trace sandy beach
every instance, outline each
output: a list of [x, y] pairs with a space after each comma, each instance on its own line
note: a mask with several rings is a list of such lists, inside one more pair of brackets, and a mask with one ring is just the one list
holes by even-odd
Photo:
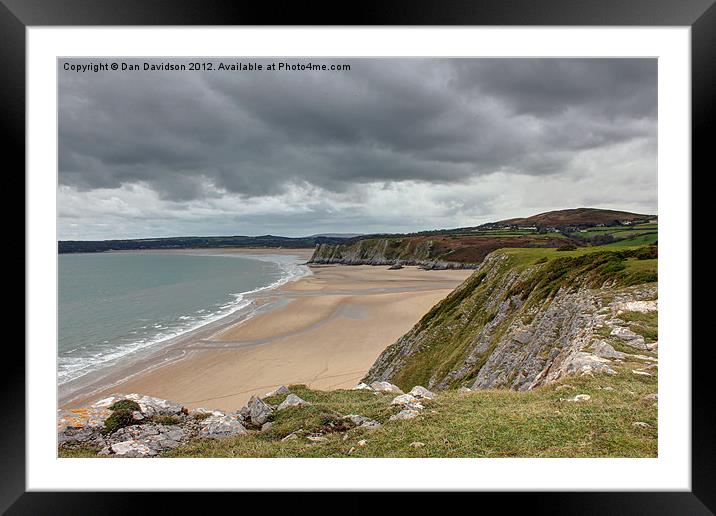
[[[237, 410], [254, 394], [262, 395], [280, 385], [300, 383], [319, 389], [351, 388], [362, 378], [380, 353], [410, 329], [427, 311], [471, 274], [471, 270], [426, 271], [411, 267], [391, 271], [385, 266], [311, 266], [312, 275], [256, 296], [255, 303], [266, 308], [247, 320], [223, 325], [189, 336], [165, 350], [165, 355], [150, 371], [139, 371], [129, 379], [116, 381], [112, 387], [93, 392], [84, 399], [75, 397], [69, 405], [75, 406], [91, 398], [115, 392], [137, 392], [178, 401], [190, 408], [203, 406], [225, 410]], [[308, 258], [312, 250], [247, 250], [216, 250], [216, 252], [279, 252]]]

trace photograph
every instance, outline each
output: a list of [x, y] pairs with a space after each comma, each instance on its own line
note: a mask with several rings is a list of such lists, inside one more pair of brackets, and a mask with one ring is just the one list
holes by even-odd
[[658, 458], [658, 253], [658, 58], [462, 57], [98, 57], [57, 57], [57, 341], [56, 345], [57, 455], [61, 461], [82, 458]]

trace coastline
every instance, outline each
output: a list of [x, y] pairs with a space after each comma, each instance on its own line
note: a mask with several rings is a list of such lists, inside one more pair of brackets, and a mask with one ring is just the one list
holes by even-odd
[[[179, 401], [189, 408], [204, 406], [225, 410], [235, 410], [241, 407], [252, 394], [263, 394], [282, 384], [302, 383], [318, 389], [350, 388], [364, 375], [381, 352], [406, 332], [436, 303], [463, 281], [472, 271], [426, 271], [411, 267], [395, 270], [373, 266], [309, 265], [312, 274], [251, 296], [253, 309], [250, 313], [232, 314], [168, 341], [155, 353], [132, 364], [109, 372], [93, 384], [79, 389], [60, 401], [60, 408], [71, 408], [108, 394], [136, 392]], [[149, 252], [178, 252], [262, 254], [284, 254], [309, 259], [312, 249], [222, 248], [187, 250], [158, 250]]]

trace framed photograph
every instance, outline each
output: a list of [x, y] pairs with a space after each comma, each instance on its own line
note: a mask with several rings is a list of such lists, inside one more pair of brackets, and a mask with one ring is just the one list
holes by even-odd
[[692, 345], [692, 169], [712, 163], [706, 133], [713, 124], [716, 12], [713, 1], [535, 2], [365, 3], [347, 20], [331, 10], [192, 2], [1, 2], [4, 153], [26, 172], [25, 352], [4, 375], [3, 406], [14, 415], [3, 427], [2, 509], [11, 514], [125, 512], [140, 491], [415, 491], [524, 492], [520, 500], [538, 513], [711, 514], [715, 510], [711, 400], [704, 348]]

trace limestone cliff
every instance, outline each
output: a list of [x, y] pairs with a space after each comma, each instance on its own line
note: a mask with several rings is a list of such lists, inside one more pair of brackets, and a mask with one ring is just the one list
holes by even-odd
[[656, 247], [632, 250], [562, 253], [549, 249], [514, 249], [497, 251], [488, 256], [471, 277], [421, 319], [409, 332], [383, 352], [363, 381], [391, 381], [402, 388], [419, 384], [438, 390], [463, 386], [478, 389], [505, 387], [518, 390], [528, 390], [570, 374], [597, 373], [615, 374], [610, 364], [636, 352], [646, 359], [656, 361]]
[[418, 241], [408, 238], [375, 238], [360, 240], [346, 244], [337, 245], [331, 244], [318, 244], [310, 263], [325, 264], [337, 263], [351, 265], [367, 264], [372, 265], [391, 265], [395, 264], [408, 265], [417, 265], [425, 268], [444, 269], [453, 269], [474, 268], [478, 264], [471, 263], [448, 261], [437, 250], [433, 241], [429, 240]]
[[374, 265], [390, 265], [398, 263], [404, 265], [417, 265], [425, 268], [436, 269], [475, 268], [492, 251], [502, 248], [558, 247], [568, 242], [563, 236], [545, 235], [498, 236], [447, 234], [440, 234], [363, 238], [339, 244], [320, 244], [316, 248], [310, 262], [318, 264], [330, 264], [335, 263], [353, 265], [363, 264]]

